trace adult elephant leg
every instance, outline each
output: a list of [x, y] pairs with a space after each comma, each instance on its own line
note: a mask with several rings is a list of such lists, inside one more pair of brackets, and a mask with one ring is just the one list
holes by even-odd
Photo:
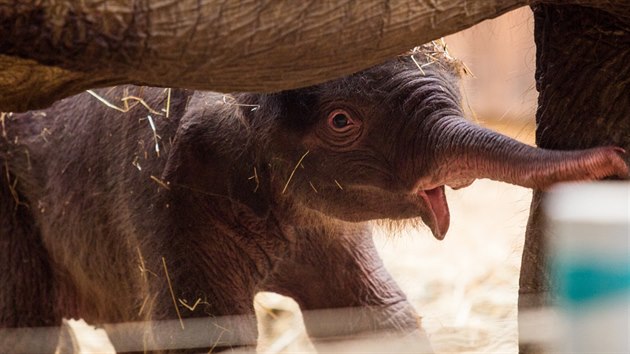
[[[540, 93], [537, 117], [537, 144], [541, 147], [551, 149], [577, 149], [608, 145], [616, 145], [630, 151], [630, 68], [627, 64], [630, 60], [630, 7], [619, 7], [616, 13], [580, 6], [565, 6], [538, 5], [533, 7], [535, 19], [535, 37], [537, 48], [537, 88]], [[547, 274], [545, 260], [546, 249], [544, 241], [540, 203], [545, 193], [535, 191], [522, 259], [519, 298], [519, 311], [526, 311], [549, 303], [547, 293], [552, 281]], [[521, 346], [521, 352], [533, 352], [539, 349], [525, 344]], [[626, 155], [626, 161], [630, 163], [630, 156]]]
[[338, 339], [382, 333], [403, 335], [416, 343], [418, 352], [430, 352], [431, 348], [425, 334], [420, 325], [420, 318], [415, 311], [391, 276], [385, 269], [373, 243], [371, 232], [363, 225], [354, 229], [340, 228], [324, 231], [320, 229], [296, 230], [295, 238], [296, 242], [294, 250], [290, 256], [278, 263], [273, 274], [264, 284], [263, 289], [280, 293], [294, 298], [304, 313], [304, 318], [307, 331], [315, 343], [327, 339]]

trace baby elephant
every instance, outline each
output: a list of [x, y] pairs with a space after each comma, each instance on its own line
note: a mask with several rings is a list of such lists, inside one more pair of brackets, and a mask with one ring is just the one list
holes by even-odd
[[[88, 323], [105, 326], [118, 351], [181, 351], [254, 344], [257, 337], [252, 298], [258, 291], [271, 290], [294, 298], [305, 313], [305, 324], [313, 339], [386, 330], [423, 337], [418, 316], [385, 269], [372, 243], [368, 220], [421, 218], [436, 238], [443, 239], [449, 227], [449, 214], [444, 187], [461, 188], [478, 178], [488, 178], [542, 190], [559, 181], [600, 179], [609, 176], [628, 177], [622, 149], [605, 147], [581, 151], [549, 151], [530, 147], [475, 125], [462, 118], [458, 85], [459, 65], [432, 43], [366, 71], [316, 86], [269, 94], [240, 93], [229, 95], [173, 89], [119, 87], [88, 92], [60, 101], [48, 110], [3, 116], [0, 143], [0, 328], [0, 352], [54, 352], [59, 332], [28, 328], [60, 326], [62, 318], [84, 318]], [[330, 309], [344, 309], [332, 323], [323, 320]]]

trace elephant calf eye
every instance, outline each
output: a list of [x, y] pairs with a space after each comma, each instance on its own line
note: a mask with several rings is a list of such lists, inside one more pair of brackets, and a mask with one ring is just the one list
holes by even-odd
[[342, 128], [348, 125], [349, 123], [348, 118], [345, 114], [339, 113], [332, 118], [332, 122], [335, 127], [338, 128]]
[[322, 120], [317, 126], [316, 134], [323, 145], [333, 149], [341, 149], [350, 150], [361, 137], [363, 133], [363, 122], [360, 116], [351, 114], [350, 111], [339, 108], [330, 111], [325, 121]]
[[337, 109], [329, 114], [328, 119], [328, 124], [333, 130], [340, 131], [345, 131], [346, 129], [354, 124], [354, 122], [349, 113], [341, 109]]

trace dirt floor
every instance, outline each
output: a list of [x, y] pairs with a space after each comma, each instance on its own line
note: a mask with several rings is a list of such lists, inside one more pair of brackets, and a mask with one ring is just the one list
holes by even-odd
[[[395, 235], [388, 235], [385, 230], [376, 229], [376, 242], [387, 268], [400, 285], [423, 318], [423, 323], [437, 353], [517, 353], [517, 298], [519, 269], [531, 194], [530, 190], [498, 182], [479, 180], [469, 187], [459, 191], [447, 190], [451, 214], [451, 227], [444, 241], [435, 240], [427, 228], [409, 229]], [[308, 352], [313, 350], [305, 336], [295, 303], [278, 295], [265, 293], [258, 296], [256, 300], [262, 319], [260, 352], [281, 353]], [[530, 144], [533, 140], [533, 127], [523, 123], [513, 124], [491, 124], [492, 128]], [[270, 316], [269, 309], [275, 309]]]

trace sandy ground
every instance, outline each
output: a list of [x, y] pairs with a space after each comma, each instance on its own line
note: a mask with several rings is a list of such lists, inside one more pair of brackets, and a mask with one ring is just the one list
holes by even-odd
[[[451, 214], [451, 227], [444, 241], [435, 240], [427, 228], [405, 230], [399, 234], [390, 235], [381, 229], [375, 229], [377, 246], [387, 268], [402, 288], [422, 318], [436, 353], [517, 353], [517, 306], [518, 278], [525, 231], [532, 191], [519, 187], [487, 180], [478, 180], [470, 187], [457, 191], [447, 191]], [[292, 313], [298, 308], [292, 301], [273, 294], [263, 294], [257, 298], [258, 307], [285, 309], [275, 313], [275, 321], [263, 321], [261, 351], [293, 353], [313, 350], [304, 336], [299, 317]], [[530, 144], [533, 138], [532, 126], [502, 124], [492, 127]], [[261, 310], [261, 317], [268, 317]]]

